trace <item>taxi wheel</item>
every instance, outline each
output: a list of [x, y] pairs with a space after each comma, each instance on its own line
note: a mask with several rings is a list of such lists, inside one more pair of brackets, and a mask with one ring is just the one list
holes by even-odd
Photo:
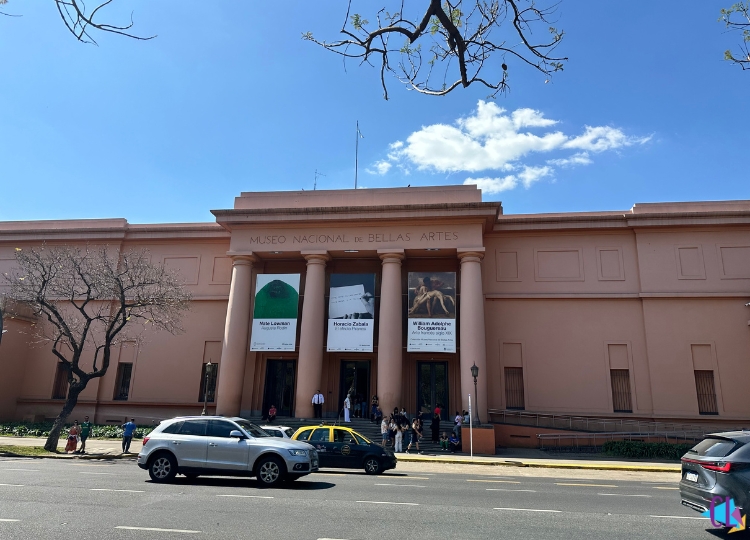
[[285, 468], [281, 460], [274, 456], [268, 456], [261, 459], [257, 466], [257, 474], [256, 475], [262, 487], [271, 487], [277, 485], [284, 479], [285, 473]]
[[154, 482], [162, 483], [171, 481], [176, 476], [177, 470], [177, 463], [174, 457], [170, 453], [162, 452], [153, 457], [149, 465], [148, 471], [151, 478]]
[[366, 473], [370, 475], [374, 475], [381, 472], [381, 466], [380, 462], [377, 458], [371, 457], [365, 460], [364, 467]]

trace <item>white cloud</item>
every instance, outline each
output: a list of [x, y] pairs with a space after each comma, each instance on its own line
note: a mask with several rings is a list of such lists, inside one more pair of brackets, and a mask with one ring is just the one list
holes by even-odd
[[371, 174], [383, 175], [387, 173], [391, 168], [393, 164], [390, 161], [382, 160], [377, 162], [373, 165], [374, 169], [367, 168], [366, 171]]
[[[408, 171], [410, 167], [420, 170], [441, 173], [473, 173], [491, 171], [496, 173], [484, 176], [467, 178], [465, 183], [479, 185], [487, 193], [498, 193], [522, 185], [527, 188], [539, 180], [554, 174], [554, 167], [568, 167], [593, 164], [590, 154], [608, 151], [648, 142], [652, 137], [638, 138], [627, 135], [619, 128], [608, 126], [585, 126], [582, 134], [567, 134], [559, 129], [551, 129], [560, 122], [546, 117], [541, 111], [528, 108], [518, 109], [510, 113], [495, 103], [480, 100], [475, 111], [469, 116], [457, 119], [453, 124], [434, 124], [425, 126], [409, 135], [404, 141], [399, 140], [389, 145], [386, 159], [376, 163], [374, 174], [387, 174], [394, 164], [402, 171]], [[541, 165], [533, 163], [541, 155], [548, 156]], [[567, 150], [578, 151], [572, 155], [555, 157]], [[497, 175], [498, 172], [513, 173], [508, 175]]]
[[588, 152], [581, 152], [572, 155], [567, 158], [555, 159], [547, 160], [548, 164], [565, 167], [577, 165], [588, 165], [594, 163], [589, 156]]

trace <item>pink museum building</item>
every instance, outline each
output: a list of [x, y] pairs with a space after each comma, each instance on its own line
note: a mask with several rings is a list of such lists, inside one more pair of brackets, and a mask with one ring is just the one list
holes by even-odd
[[[141, 424], [180, 414], [200, 414], [207, 395], [209, 413], [257, 416], [273, 402], [282, 416], [312, 418], [311, 396], [319, 390], [325, 395], [324, 416], [336, 417], [348, 390], [368, 399], [377, 393], [384, 411], [403, 406], [411, 413], [441, 404], [446, 413], [467, 408], [470, 393], [482, 421], [504, 409], [588, 416], [745, 423], [750, 417], [750, 307], [750, 201], [636, 204], [631, 210], [584, 213], [505, 215], [499, 202], [484, 202], [476, 186], [433, 187], [327, 191], [241, 193], [230, 210], [214, 210], [216, 223], [130, 225], [125, 219], [0, 222], [0, 273], [13, 267], [16, 248], [42, 244], [107, 244], [117, 249], [148, 248], [153, 261], [176, 270], [194, 296], [180, 335], [157, 333], [119, 345], [107, 376], [88, 385], [73, 416], [90, 415], [99, 423], [135, 416]], [[8, 314], [0, 350], [0, 419], [36, 420], [57, 416], [66, 391], [66, 375], [47, 348], [30, 345], [26, 331], [33, 320]], [[330, 333], [336, 275], [372, 275], [370, 342], [353, 351], [332, 347]], [[268, 275], [299, 276], [291, 286], [299, 295], [291, 345], [274, 351], [255, 344], [256, 284], [270, 282]], [[441, 346], [411, 344], [411, 316], [419, 312], [419, 297], [432, 307], [432, 316], [453, 314]], [[475, 389], [471, 367], [479, 368]]]

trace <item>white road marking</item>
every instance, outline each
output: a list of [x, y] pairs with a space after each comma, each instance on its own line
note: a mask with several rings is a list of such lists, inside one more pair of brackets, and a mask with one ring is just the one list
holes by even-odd
[[122, 526], [115, 526], [116, 529], [144, 531], [169, 532], [185, 533], [190, 534], [197, 534], [203, 531], [191, 530], [174, 529], [160, 528], [142, 527]]
[[427, 486], [416, 485], [410, 484], [400, 484], [380, 483], [376, 483], [375, 486], [391, 486], [406, 487], [410, 487], [423, 488]]
[[513, 508], [504, 507], [506, 508], [494, 508], [494, 510], [518, 511], [534, 512], [555, 513], [561, 513], [563, 512], [558, 510], [538, 509]]
[[0, 469], [0, 470], [7, 471], [16, 471], [35, 472], [39, 472], [39, 470], [33, 469], [12, 468], [11, 468], [3, 468], [5, 469]]
[[535, 490], [525, 489], [515, 489], [495, 488], [486, 488], [487, 491], [493, 491], [514, 492], [529, 492], [536, 493], [536, 491]]
[[10, 484], [0, 483], [0, 486], [17, 487], [24, 487], [24, 485], [12, 484]]
[[676, 516], [653, 515], [652, 515], [648, 516], [654, 518], [675, 519], [681, 519], [702, 520], [707, 520], [710, 518], [698, 517]]
[[591, 487], [601, 487], [615, 488], [619, 487], [615, 485], [597, 484], [575, 483], [556, 483], [556, 485], [561, 486], [568, 486]]
[[275, 497], [269, 496], [245, 495], [225, 494], [224, 494], [219, 494], [218, 497], [222, 497], [243, 498], [251, 498], [268, 499], [272, 499]]
[[654, 487], [654, 489], [667, 490], [679, 490], [679, 488], [677, 487]]
[[0, 519], [0, 522], [18, 522], [21, 520], [15, 519]]
[[114, 473], [98, 472], [93, 472], [83, 471], [78, 474], [97, 475], [114, 475]]
[[380, 504], [404, 505], [415, 506], [419, 506], [419, 504], [417, 503], [399, 502], [377, 501], [369, 501], [361, 500], [355, 502], [359, 503]]
[[639, 497], [648, 498], [652, 497], [650, 495], [632, 494], [627, 494], [605, 493], [599, 493], [596, 495], [603, 496], [611, 496], [632, 497]]
[[399, 477], [392, 475], [379, 475], [378, 478], [396, 479], [396, 478], [400, 480], [428, 480], [431, 479], [427, 477], [415, 476], [405, 476]]
[[496, 483], [507, 483], [518, 484], [522, 483], [520, 481], [500, 480], [484, 480], [474, 479], [470, 479], [466, 481], [469, 482], [475, 482]]
[[145, 493], [145, 491], [139, 490], [116, 489], [96, 488], [91, 488], [90, 491], [94, 491], [115, 492], [140, 493]]

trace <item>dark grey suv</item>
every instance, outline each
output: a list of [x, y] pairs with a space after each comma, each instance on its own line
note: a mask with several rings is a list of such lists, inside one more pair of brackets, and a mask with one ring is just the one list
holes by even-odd
[[257, 426], [241, 418], [199, 416], [195, 417], [179, 417], [164, 421], [143, 440], [143, 448], [138, 457], [138, 466], [148, 471], [153, 482], [169, 482], [178, 473], [193, 478], [202, 475], [233, 476], [256, 476], [261, 486], [273, 486], [284, 480], [294, 480], [318, 470], [318, 453], [311, 445], [293, 440], [273, 437]]
[[738, 431], [713, 434], [709, 435], [689, 451], [681, 458], [682, 474], [680, 485], [682, 504], [703, 513], [710, 508], [712, 497], [732, 497], [736, 506], [744, 512], [750, 509], [750, 444], [750, 431]]

